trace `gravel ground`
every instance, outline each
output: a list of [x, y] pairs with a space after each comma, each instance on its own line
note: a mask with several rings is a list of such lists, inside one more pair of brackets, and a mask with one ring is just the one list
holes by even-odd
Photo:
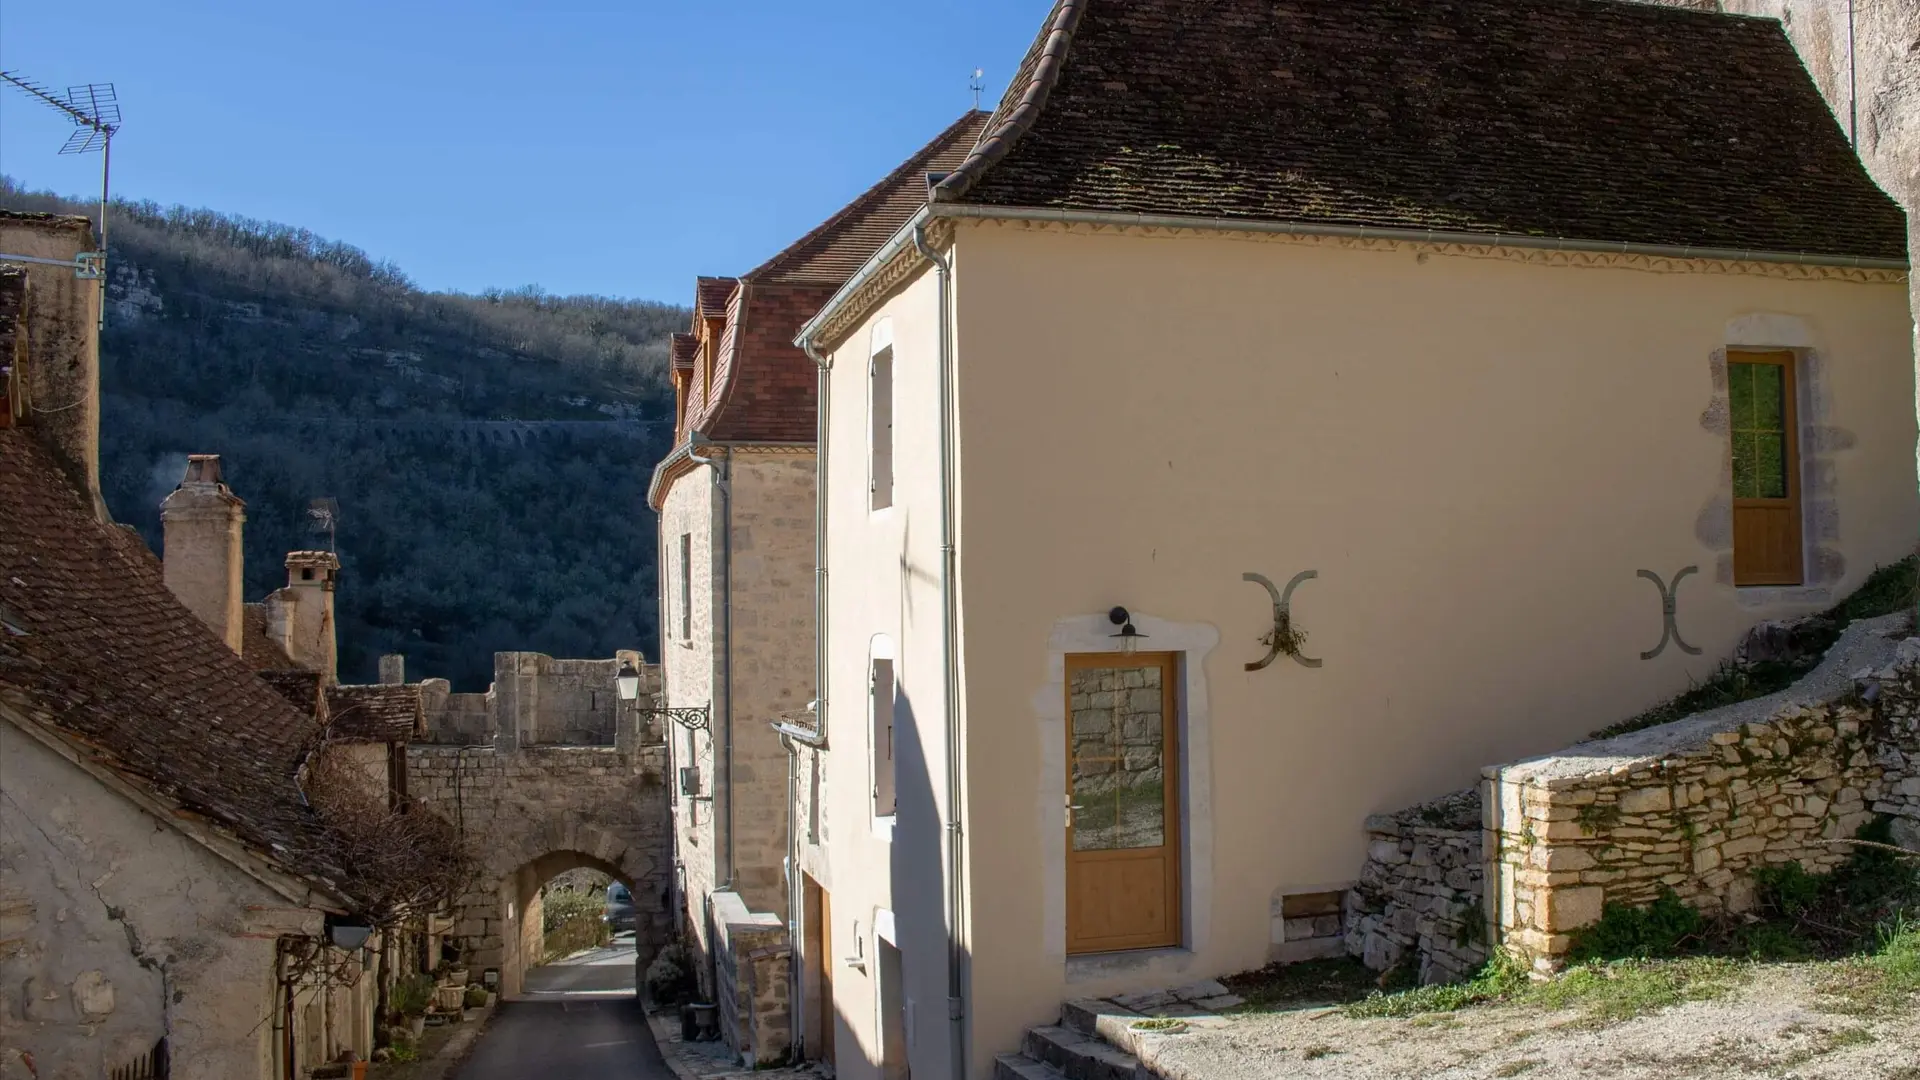
[[1882, 1015], [1850, 1015], [1845, 1004], [1818, 991], [1819, 965], [1776, 965], [1759, 969], [1750, 982], [1716, 1000], [1692, 1002], [1600, 1027], [1574, 1009], [1550, 1011], [1532, 1007], [1492, 1006], [1404, 1019], [1352, 1019], [1333, 1008], [1250, 1014], [1214, 1020], [1186, 1034], [1145, 1037], [1139, 1051], [1161, 1075], [1174, 1080], [1492, 1080], [1515, 1077], [1605, 1080], [1920, 1080], [1920, 1001]]

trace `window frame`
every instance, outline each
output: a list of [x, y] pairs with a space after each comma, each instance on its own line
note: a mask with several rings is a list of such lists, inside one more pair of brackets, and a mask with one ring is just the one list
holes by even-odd
[[[1783, 468], [1787, 494], [1781, 498], [1742, 497], [1735, 491], [1731, 500], [1733, 520], [1733, 584], [1738, 588], [1798, 586], [1805, 584], [1805, 530], [1798, 404], [1799, 383], [1796, 354], [1789, 349], [1729, 349], [1727, 353], [1728, 409], [1728, 443], [1730, 455], [1737, 453], [1732, 395], [1735, 365], [1767, 365], [1781, 368]], [[1739, 544], [1741, 511], [1776, 511], [1785, 509], [1791, 522], [1792, 568], [1784, 572], [1756, 571], [1749, 567], [1743, 570]]]

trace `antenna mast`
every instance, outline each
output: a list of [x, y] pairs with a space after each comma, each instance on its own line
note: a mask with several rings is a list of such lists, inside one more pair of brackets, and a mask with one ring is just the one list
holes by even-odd
[[983, 69], [976, 67], [973, 71], [969, 84], [969, 88], [972, 93], [974, 111], [979, 111], [982, 93], [984, 89], [983, 77], [984, 73]]
[[[0, 71], [0, 78], [20, 91], [60, 112], [74, 123], [75, 129], [58, 152], [63, 155], [102, 152], [102, 165], [99, 214], [100, 228], [100, 252], [83, 254], [76, 263], [76, 276], [101, 278], [104, 283], [107, 248], [107, 210], [109, 195], [111, 139], [121, 126], [121, 113], [113, 83], [92, 83], [68, 87], [63, 95], [24, 77], [16, 71]], [[106, 308], [102, 303], [102, 321]]]

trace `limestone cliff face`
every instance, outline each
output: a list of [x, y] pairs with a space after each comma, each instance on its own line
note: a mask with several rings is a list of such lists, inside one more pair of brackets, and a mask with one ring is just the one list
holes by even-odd
[[[1644, 0], [1673, 6], [1769, 17], [1781, 20], [1800, 56], [1843, 128], [1855, 131], [1856, 147], [1867, 169], [1879, 185], [1904, 206], [1909, 218], [1910, 250], [1920, 250], [1920, 0]], [[1914, 278], [1913, 307], [1920, 312], [1920, 278]]]

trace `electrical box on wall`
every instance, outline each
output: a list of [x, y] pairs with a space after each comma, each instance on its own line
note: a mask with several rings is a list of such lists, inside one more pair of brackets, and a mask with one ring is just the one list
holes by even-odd
[[700, 779], [698, 766], [680, 767], [679, 774], [679, 789], [681, 795], [690, 797], [699, 795]]

